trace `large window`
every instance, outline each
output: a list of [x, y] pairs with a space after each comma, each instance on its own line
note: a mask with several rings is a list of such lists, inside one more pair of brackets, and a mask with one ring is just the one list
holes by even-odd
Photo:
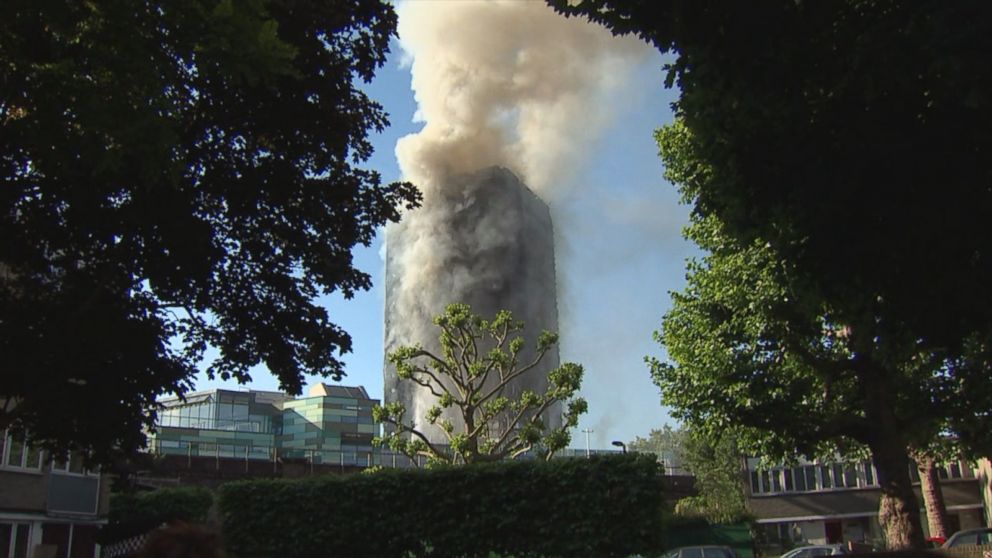
[[5, 430], [0, 436], [3, 440], [0, 444], [0, 467], [6, 468], [21, 469], [33, 471], [40, 471], [42, 466], [42, 452], [38, 449], [29, 444], [26, 444], [23, 438], [11, 436]]
[[67, 460], [56, 460], [52, 462], [51, 471], [64, 474], [94, 476], [100, 472], [87, 469], [84, 465], [82, 456], [77, 452], [70, 452]]
[[222, 392], [216, 399], [210, 395], [191, 396], [183, 403], [172, 401], [170, 406], [159, 411], [158, 426], [168, 427], [213, 430], [232, 430], [246, 432], [270, 432], [272, 427], [270, 417], [263, 415], [251, 415], [248, 402], [239, 394], [227, 394]]

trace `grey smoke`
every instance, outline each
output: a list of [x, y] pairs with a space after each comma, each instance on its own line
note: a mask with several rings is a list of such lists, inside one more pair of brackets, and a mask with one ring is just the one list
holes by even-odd
[[[494, 166], [473, 173], [451, 176], [434, 195], [426, 198], [422, 208], [387, 230], [385, 292], [385, 349], [387, 354], [400, 346], [418, 344], [439, 355], [438, 330], [428, 324], [449, 302], [465, 302], [487, 320], [504, 308], [524, 323], [528, 348], [521, 352], [520, 362], [529, 362], [534, 359], [533, 343], [542, 329], [557, 331], [557, 307], [553, 229], [549, 209], [510, 170]], [[427, 390], [397, 378], [393, 367], [385, 367], [385, 400], [402, 402], [417, 427], [436, 443], [446, 440], [439, 429], [424, 423], [424, 414], [436, 401]], [[513, 399], [525, 389], [543, 393], [547, 386], [547, 373], [559, 364], [557, 349], [547, 353], [540, 366], [515, 380], [504, 393]], [[560, 427], [561, 407], [549, 412], [548, 427]], [[447, 416], [456, 426], [463, 423], [451, 412]]]
[[603, 28], [579, 19], [562, 17], [541, 1], [455, 1], [435, 2], [418, 0], [398, 5], [400, 43], [411, 61], [412, 84], [418, 105], [418, 118], [426, 123], [422, 131], [399, 140], [397, 154], [404, 177], [428, 192], [451, 173], [470, 172], [493, 164], [510, 168], [544, 200], [551, 203], [567, 183], [565, 175], [576, 166], [617, 109], [615, 94], [628, 79], [634, 66], [652, 51], [634, 38], [618, 39]]
[[[543, 1], [405, 1], [398, 6], [400, 43], [409, 60], [422, 131], [400, 139], [395, 150], [404, 178], [415, 183], [424, 194], [424, 207], [406, 214], [398, 225], [387, 227], [386, 330], [385, 349], [418, 342], [426, 346], [438, 335], [429, 320], [451, 302], [466, 302], [486, 314], [505, 307], [526, 322], [531, 338], [542, 329], [557, 330], [553, 242], [547, 206], [568, 198], [570, 178], [578, 169], [603, 128], [623, 105], [615, 95], [626, 83], [634, 67], [652, 51], [637, 39], [618, 39], [602, 28], [579, 19], [567, 19], [553, 12]], [[385, 401], [403, 400], [411, 417], [421, 418], [429, 401], [405, 395], [387, 369], [385, 381]], [[494, 180], [511, 186], [494, 190], [525, 192], [515, 210], [502, 196], [488, 193]], [[529, 190], [511, 175], [515, 174], [534, 191]]]

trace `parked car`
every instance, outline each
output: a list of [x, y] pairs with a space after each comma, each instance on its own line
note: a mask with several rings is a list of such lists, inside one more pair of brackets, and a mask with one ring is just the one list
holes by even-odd
[[690, 546], [677, 548], [667, 551], [663, 554], [663, 558], [738, 558], [736, 552], [728, 546], [708, 545], [702, 545], [700, 546]]
[[973, 545], [985, 545], [992, 544], [992, 528], [978, 528], [959, 531], [950, 536], [943, 545], [943, 548], [949, 548], [958, 546]]
[[791, 550], [782, 555], [781, 558], [814, 558], [824, 556], [842, 555], [848, 553], [845, 545], [839, 544], [831, 544], [827, 545], [812, 545], [799, 547]]

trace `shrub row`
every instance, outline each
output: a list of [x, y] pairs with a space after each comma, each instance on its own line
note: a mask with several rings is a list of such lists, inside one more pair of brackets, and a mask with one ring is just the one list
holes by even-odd
[[160, 489], [149, 492], [141, 492], [132, 494], [120, 493], [111, 495], [108, 523], [102, 528], [99, 537], [100, 544], [106, 544], [147, 532], [169, 521], [178, 520], [193, 522], [206, 522], [213, 503], [213, 495], [210, 490], [200, 487], [177, 487]]
[[314, 557], [321, 556], [415, 556], [474, 557], [495, 554], [518, 556], [573, 556], [620, 557], [637, 553], [649, 554], [660, 550], [663, 506], [660, 472], [652, 456], [623, 455], [535, 462], [508, 462], [425, 470], [384, 470], [373, 474], [309, 479], [299, 481], [263, 480], [228, 483], [218, 490], [218, 503], [228, 552], [241, 557], [262, 556]]

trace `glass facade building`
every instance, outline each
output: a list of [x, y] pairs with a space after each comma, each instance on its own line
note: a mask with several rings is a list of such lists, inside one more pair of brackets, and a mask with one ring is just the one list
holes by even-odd
[[155, 432], [150, 435], [152, 449], [158, 453], [202, 457], [257, 459], [302, 459], [314, 463], [368, 466], [378, 461], [373, 454], [371, 439], [378, 433], [379, 425], [372, 420], [372, 407], [380, 402], [370, 398], [364, 387], [335, 386], [318, 384], [311, 388], [307, 396], [296, 399], [279, 392], [216, 390], [191, 393], [183, 399], [175, 398], [162, 400]]

